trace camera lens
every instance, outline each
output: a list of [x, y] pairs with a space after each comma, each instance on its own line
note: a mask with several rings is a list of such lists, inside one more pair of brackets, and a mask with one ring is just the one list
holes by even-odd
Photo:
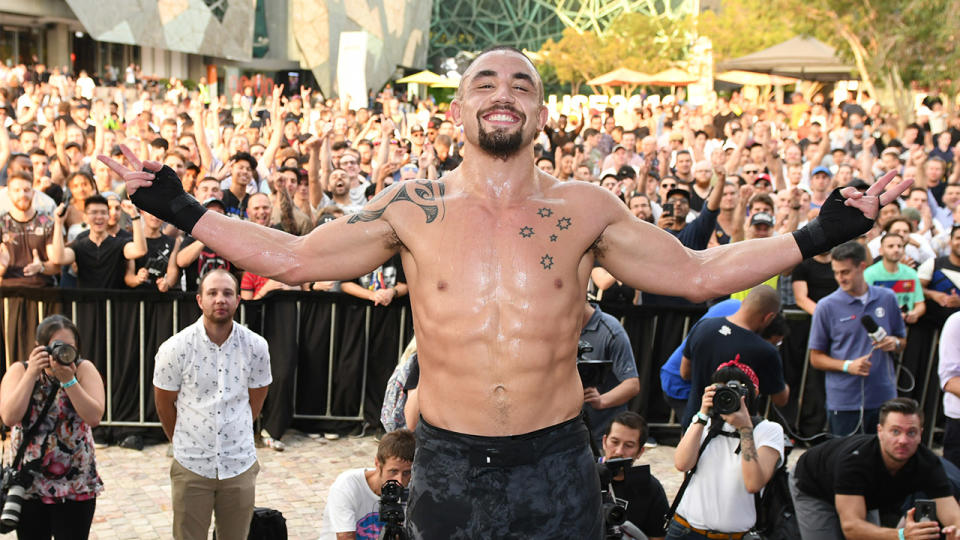
[[713, 398], [714, 409], [717, 414], [732, 414], [740, 409], [740, 393], [734, 388], [726, 386], [721, 386], [716, 391]]
[[53, 358], [57, 362], [64, 365], [69, 365], [75, 363], [78, 357], [78, 352], [76, 348], [66, 343], [59, 341], [54, 341], [47, 347], [47, 351]]

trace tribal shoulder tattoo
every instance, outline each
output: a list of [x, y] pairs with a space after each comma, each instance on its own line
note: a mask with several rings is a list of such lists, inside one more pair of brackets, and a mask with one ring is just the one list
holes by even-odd
[[432, 223], [438, 219], [442, 221], [445, 211], [443, 198], [445, 190], [444, 182], [421, 180], [403, 182], [395, 189], [385, 189], [367, 203], [366, 207], [360, 212], [349, 217], [347, 224], [373, 221], [380, 218], [391, 204], [402, 202], [406, 202], [416, 205], [425, 213], [426, 223]]

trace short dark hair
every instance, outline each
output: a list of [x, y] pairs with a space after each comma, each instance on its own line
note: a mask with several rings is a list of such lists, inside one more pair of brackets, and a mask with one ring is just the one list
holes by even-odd
[[831, 256], [833, 260], [838, 261], [848, 260], [857, 265], [866, 261], [866, 251], [864, 246], [854, 240], [852, 240], [835, 247], [831, 251]]
[[[513, 52], [521, 56], [527, 60], [536, 75], [534, 82], [541, 104], [545, 98], [545, 92], [543, 82], [536, 67], [533, 62], [521, 49], [508, 45], [494, 45], [483, 50], [472, 60], [465, 71], [468, 72], [473, 63], [486, 54], [499, 51], [506, 51]], [[464, 76], [456, 91], [455, 97], [458, 99], [462, 97], [462, 86], [466, 79]]]
[[881, 245], [883, 245], [884, 241], [888, 238], [895, 238], [901, 240], [901, 242], [905, 243], [904, 239], [900, 234], [896, 233], [889, 233], [890, 232], [887, 233], [881, 237]]
[[409, 462], [413, 462], [416, 445], [416, 440], [413, 432], [408, 429], [399, 429], [388, 433], [383, 436], [378, 446], [376, 457], [378, 462], [382, 466], [390, 458], [395, 458]]
[[908, 218], [900, 216], [895, 218], [890, 219], [884, 226], [884, 232], [890, 233], [889, 232], [893, 224], [899, 222], [903, 222], [907, 224], [910, 232], [913, 232], [915, 228], [913, 222]]
[[905, 415], [917, 415], [922, 425], [924, 418], [924, 413], [918, 402], [912, 398], [898, 397], [885, 402], [881, 407], [879, 413], [879, 418], [878, 423], [884, 426], [887, 415], [893, 412]]
[[106, 198], [100, 194], [96, 193], [86, 198], [84, 202], [84, 208], [85, 212], [91, 205], [100, 204], [108, 207], [109, 209], [109, 204]]
[[614, 417], [606, 429], [604, 434], [608, 436], [611, 432], [612, 426], [615, 422], [628, 428], [638, 430], [640, 435], [639, 442], [642, 446], [645, 443], [649, 435], [649, 430], [647, 422], [642, 416], [635, 412], [631, 411], [623, 411]]
[[240, 151], [230, 157], [230, 160], [235, 162], [240, 161], [246, 161], [250, 166], [252, 170], [256, 171], [257, 165], [257, 161], [255, 157], [251, 154], [247, 152]]
[[46, 346], [50, 343], [54, 334], [62, 329], [68, 329], [73, 333], [77, 350], [80, 350], [80, 335], [76, 326], [73, 321], [63, 315], [55, 314], [47, 317], [38, 325], [36, 335], [36, 340], [38, 344]]

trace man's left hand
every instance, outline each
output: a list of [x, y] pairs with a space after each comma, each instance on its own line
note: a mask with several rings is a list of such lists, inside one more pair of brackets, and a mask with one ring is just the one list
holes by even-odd
[[604, 408], [602, 396], [596, 387], [589, 387], [584, 389], [584, 403], [590, 405], [593, 409], [599, 410]]
[[875, 344], [875, 348], [887, 352], [892, 352], [896, 351], [899, 345], [899, 339], [893, 336], [887, 336], [882, 340]]

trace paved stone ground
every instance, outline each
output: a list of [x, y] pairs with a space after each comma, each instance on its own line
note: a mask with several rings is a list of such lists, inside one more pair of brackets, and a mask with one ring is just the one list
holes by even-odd
[[[377, 444], [372, 437], [356, 438], [344, 437], [335, 441], [307, 435], [297, 431], [290, 431], [283, 439], [287, 451], [277, 452], [269, 448], [262, 448], [258, 451], [261, 467], [258, 480], [256, 504], [280, 510], [286, 518], [290, 539], [316, 539], [329, 487], [340, 472], [350, 468], [372, 467]], [[168, 444], [146, 447], [142, 452], [115, 447], [97, 450], [97, 462], [106, 488], [99, 499], [92, 529], [92, 539], [139, 539], [170, 538], [172, 518], [168, 472], [171, 458], [166, 456]], [[650, 463], [654, 474], [664, 485], [668, 498], [672, 500], [683, 478], [673, 467], [674, 447], [663, 445], [647, 449], [640, 463]], [[795, 461], [801, 452], [796, 450], [791, 456], [791, 462]]]

